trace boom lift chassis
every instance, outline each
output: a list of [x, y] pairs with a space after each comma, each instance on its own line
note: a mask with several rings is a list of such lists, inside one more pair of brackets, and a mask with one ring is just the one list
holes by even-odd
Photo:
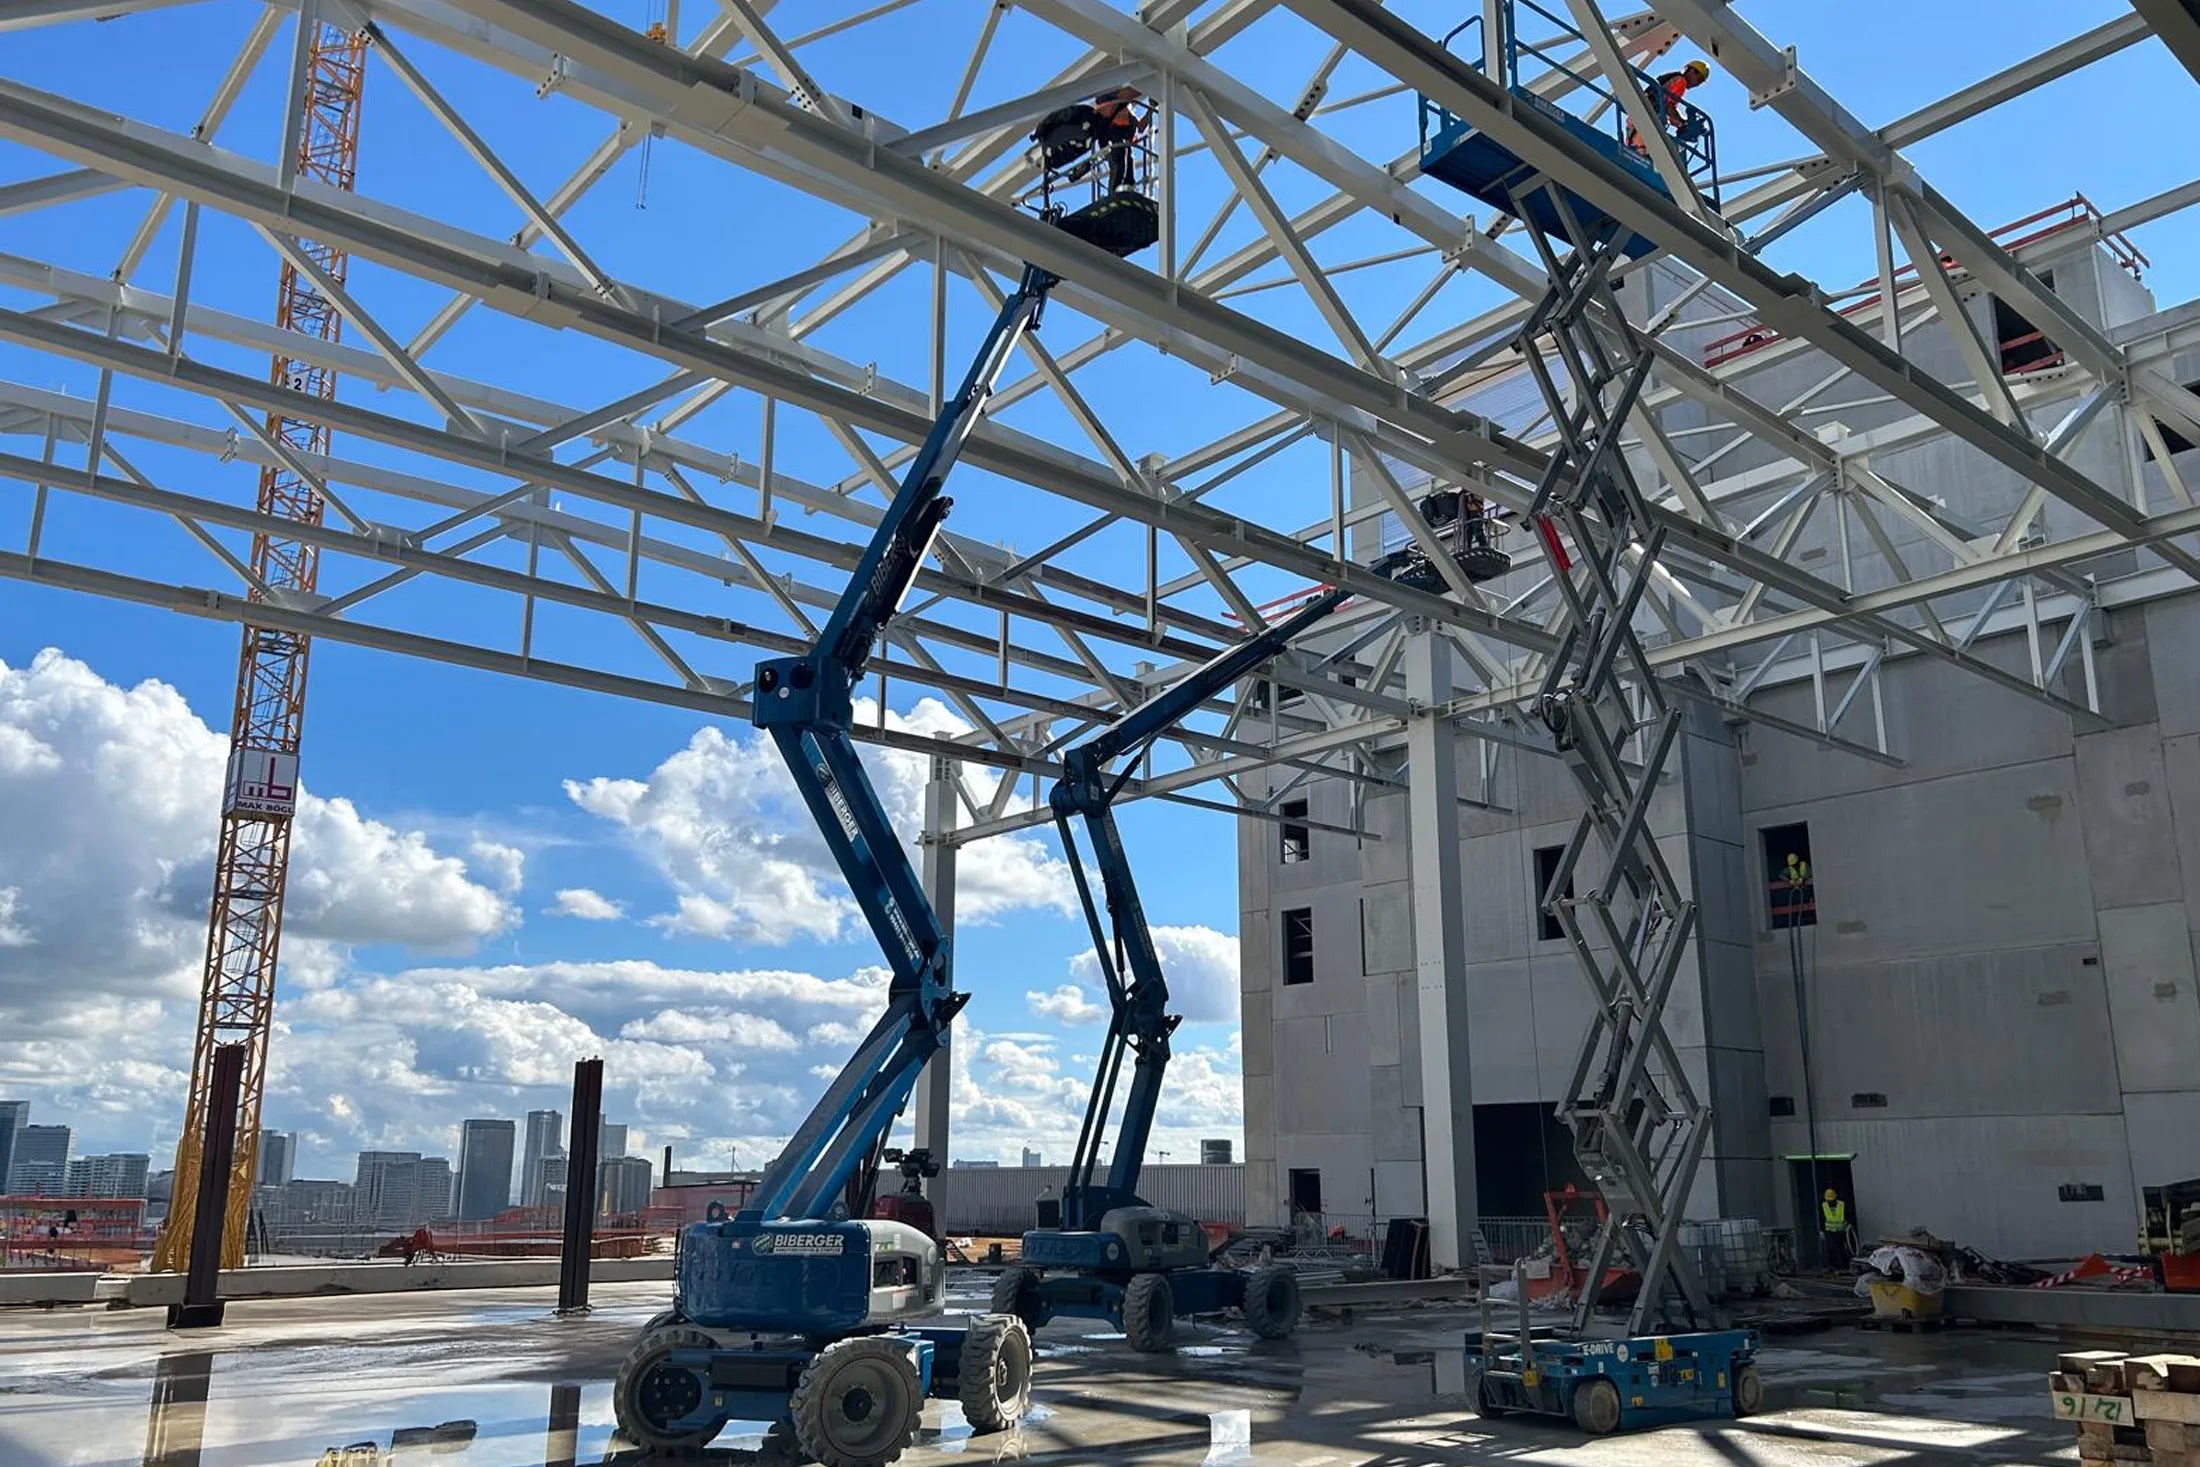
[[[1286, 1268], [1224, 1269], [1210, 1266], [1207, 1239], [1196, 1219], [1151, 1206], [1137, 1192], [1178, 1017], [1169, 1014], [1166, 980], [1112, 810], [1113, 801], [1152, 742], [1218, 693], [1265, 663], [1341, 603], [1344, 594], [1330, 587], [1317, 593], [1289, 617], [1226, 649], [1107, 729], [1069, 751], [1049, 797], [1110, 999], [1111, 1021], [1062, 1197], [1058, 1226], [1042, 1226], [1024, 1234], [1021, 1265], [998, 1276], [992, 1298], [994, 1313], [1014, 1315], [1034, 1330], [1057, 1315], [1105, 1318], [1117, 1324], [1135, 1350], [1166, 1350], [1176, 1316], [1239, 1310], [1256, 1335], [1278, 1339], [1295, 1329], [1301, 1307], [1297, 1277]], [[1095, 1178], [1126, 1053], [1136, 1056], [1105, 1179]], [[1084, 822], [1108, 913], [1103, 921], [1071, 821]]]

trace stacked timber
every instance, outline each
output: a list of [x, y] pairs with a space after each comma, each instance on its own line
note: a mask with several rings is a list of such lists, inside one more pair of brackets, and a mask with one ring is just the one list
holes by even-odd
[[2200, 1356], [2173, 1354], [2133, 1356], [2111, 1351], [2084, 1351], [2061, 1355], [2049, 1382], [2054, 1416], [2074, 1422], [2082, 1461], [2147, 1463], [2157, 1467], [2200, 1467]]

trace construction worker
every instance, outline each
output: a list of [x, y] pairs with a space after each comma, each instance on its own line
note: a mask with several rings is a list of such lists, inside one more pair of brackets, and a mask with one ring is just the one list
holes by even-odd
[[1093, 103], [1095, 142], [1108, 157], [1110, 193], [1133, 189], [1135, 182], [1135, 147], [1148, 125], [1151, 112], [1142, 112], [1137, 105], [1144, 97], [1136, 88], [1126, 85], [1100, 95]]
[[1849, 1223], [1847, 1206], [1833, 1187], [1824, 1190], [1821, 1205], [1821, 1220], [1825, 1262], [1829, 1272], [1846, 1272], [1850, 1262]]
[[1814, 899], [1811, 890], [1811, 876], [1809, 864], [1793, 851], [1786, 855], [1782, 875], [1786, 891], [1785, 906], [1791, 925], [1799, 925], [1814, 912]]
[[[1680, 70], [1659, 75], [1644, 92], [1654, 114], [1658, 115], [1663, 125], [1682, 143], [1693, 142], [1700, 134], [1703, 126], [1701, 113], [1681, 105], [1689, 91], [1704, 84], [1709, 79], [1710, 67], [1702, 59], [1695, 59]], [[1628, 146], [1638, 154], [1647, 156], [1647, 149], [1636, 129], [1630, 124], [1627, 138]]]

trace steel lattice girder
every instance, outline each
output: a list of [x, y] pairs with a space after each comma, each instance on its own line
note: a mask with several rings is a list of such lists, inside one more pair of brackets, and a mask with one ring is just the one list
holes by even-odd
[[[783, 95], [733, 68], [720, 67], [710, 75], [737, 79], [731, 91], [702, 75], [703, 67], [680, 83], [685, 93], [673, 99], [669, 113], [659, 106], [668, 95], [661, 72], [635, 71], [636, 51], [640, 62], [677, 61], [680, 53], [639, 41], [639, 37], [579, 10], [591, 35], [599, 31], [614, 65], [597, 65], [560, 48], [561, 62], [536, 39], [529, 41], [481, 24], [466, 12], [494, 12], [507, 19], [519, 8], [509, 5], [467, 5], [455, 7], [430, 0], [398, 0], [392, 4], [372, 6], [372, 14], [391, 26], [412, 31], [495, 64], [533, 81], [542, 78], [541, 66], [553, 63], [556, 83], [605, 107], [623, 119], [656, 116], [668, 118], [672, 130], [742, 165], [776, 178], [796, 179], [816, 193], [864, 213], [920, 218], [958, 240], [966, 240], [985, 257], [998, 261], [1017, 252], [994, 237], [971, 237], [963, 228], [974, 217], [996, 226], [1003, 216], [1019, 224], [1026, 222], [990, 200], [1003, 192], [1002, 180], [1016, 176], [1013, 167], [986, 184], [963, 187], [963, 174], [917, 170], [917, 177], [896, 179], [897, 186], [937, 188], [927, 207], [938, 206], [937, 216], [912, 214], [909, 210], [883, 208], [875, 182], [882, 169], [866, 170], [848, 165], [846, 149], [876, 148], [898, 131], [889, 124], [875, 124], [868, 138], [856, 138], [828, 120], [789, 104]], [[1322, 218], [1343, 217], [1360, 208], [1383, 209], [1384, 201], [1418, 200], [1401, 224], [1432, 242], [1447, 236], [1464, 244], [1463, 258], [1474, 269], [1478, 258], [1488, 263], [1482, 272], [1518, 291], [1535, 286], [1541, 272], [1529, 273], [1528, 262], [1502, 247], [1487, 247], [1466, 221], [1456, 219], [1435, 208], [1382, 169], [1355, 160], [1298, 118], [1253, 95], [1199, 58], [1198, 51], [1257, 18], [1267, 5], [1250, 0], [1222, 7], [1209, 20], [1190, 28], [1188, 48], [1169, 38], [1167, 31], [1197, 7], [1182, 2], [1159, 8], [1145, 18], [1156, 28], [1145, 32], [1153, 41], [1142, 41], [1137, 23], [1086, 0], [1030, 0], [1028, 7], [1088, 41], [1109, 43], [1120, 52], [1130, 41], [1149, 48], [1152, 59], [1181, 85], [1198, 85], [1230, 122], [1245, 127], [1259, 142], [1284, 154], [1328, 180], [1350, 188], [1314, 210]], [[1213, 369], [1229, 370], [1235, 365], [1239, 378], [1285, 403], [1292, 412], [1306, 413], [1309, 399], [1318, 403], [1333, 381], [1323, 376], [1318, 387], [1299, 380], [1307, 364], [1299, 358], [1235, 363], [1213, 343], [1191, 342], [1188, 350], [1185, 336], [1154, 336], [1153, 323], [1140, 314], [1150, 311], [1151, 295], [1140, 296], [1133, 286], [1150, 279], [1134, 269], [1122, 268], [1113, 273], [1097, 268], [1106, 262], [1083, 261], [1069, 294], [1079, 294], [1079, 304], [1108, 320], [1110, 311], [1117, 313], [1118, 329], [1161, 341]], [[1715, 561], [1735, 567], [1752, 583], [1774, 584], [1782, 595], [1804, 602], [1806, 610], [1771, 612], [1750, 623], [1707, 631], [1703, 637], [1674, 644], [1676, 649], [1690, 647], [1700, 651], [1728, 648], [1765, 637], [1785, 635], [1798, 626], [1856, 622], [1867, 605], [1771, 557], [1714, 538], [1698, 536], [1688, 544], [1699, 566]], [[1458, 472], [1460, 466], [1451, 454], [1456, 442], [1439, 445], [1434, 438], [1390, 419], [1423, 413], [1423, 421], [1445, 424], [1445, 431], [1481, 441], [1487, 456], [1479, 462], [1500, 462], [1501, 451], [1524, 450], [1530, 465], [1540, 456], [1528, 445], [1513, 445], [1481, 430], [1480, 421], [1465, 415], [1425, 416], [1431, 405], [1415, 400], [1378, 374], [1366, 374], [1323, 353], [1309, 353], [1321, 361], [1324, 373], [1341, 370], [1359, 392], [1371, 392], [1384, 406], [1378, 414], [1359, 406], [1326, 414], [1356, 427], [1379, 449], [1432, 472]], [[561, 314], [583, 303], [594, 283], [557, 265], [513, 250], [487, 257], [491, 274], [509, 266], [509, 273], [499, 276], [500, 307], [544, 319], [554, 324], [571, 324]], [[1709, 374], [1676, 357], [1665, 365], [1702, 401], [1723, 403], [1726, 414], [1797, 457], [1797, 473], [1823, 464], [1823, 454], [1813, 450], [1813, 440], [1790, 431], [1778, 432], [1783, 426]], [[705, 123], [713, 123], [730, 96], [736, 109], [754, 107], [771, 111], [771, 125], [785, 128], [789, 137], [799, 136], [801, 149], [775, 149], [768, 140], [759, 147], [712, 133]], [[2034, 551], [2030, 560], [1995, 557], [1972, 564], [1958, 564], [1949, 575], [1973, 584], [2061, 562]], [[2137, 522], [2140, 527], [2048, 546], [2050, 554], [2060, 554], [2064, 543], [2096, 546], [2111, 540], [2116, 544], [2154, 540], [2179, 533], [2173, 516]], [[1214, 322], [1259, 340], [1264, 352], [1277, 343], [1262, 336], [1257, 324], [1213, 303], [1211, 297], [1192, 291], [1191, 299], [1211, 309], [1197, 328], [1202, 337]], [[365, 213], [369, 222], [420, 227], [420, 234], [439, 243], [459, 241], [462, 253], [475, 244], [441, 225], [415, 220], [373, 205]], [[779, 366], [795, 362], [794, 370], [818, 375], [815, 356], [781, 338], [776, 348], [752, 341], [742, 343], [751, 351], [765, 351]], [[1427, 613], [1434, 609], [1454, 623], [1474, 624], [1453, 604], [1428, 597], [1425, 605], [1414, 594], [1393, 592], [1381, 598], [1394, 608]], [[1923, 577], [1880, 594], [1888, 598], [1881, 610], [1940, 594], [1938, 577]], [[1059, 454], [1083, 472], [1110, 481], [1115, 489], [1132, 494], [1147, 486], [1131, 486], [1101, 465]], [[1301, 568], [1309, 562], [1323, 568], [1323, 579], [1338, 574], [1334, 560], [1300, 545], [1294, 573], [1313, 574]], [[1274, 258], [1273, 247], [1242, 251], [1230, 263], [1239, 279], [1262, 258]], [[630, 346], [636, 344], [631, 334], [623, 334], [632, 320], [608, 328], [593, 319], [584, 329]], [[298, 202], [312, 202], [309, 191], [302, 191], [296, 200], [278, 197], [290, 229], [304, 229], [292, 213]], [[1242, 538], [1214, 549], [1229, 564], [1238, 560], [1245, 543]], [[921, 395], [883, 383], [881, 395], [891, 397], [898, 391], [900, 403], [913, 407]], [[1104, 59], [1096, 54], [1063, 75], [1095, 74]], [[1485, 628], [1502, 638], [1507, 630], [1541, 632], [1541, 627], [1515, 617], [1511, 628]], [[1178, 613], [1178, 625], [1207, 620], [1194, 634], [1207, 637], [1222, 629], [1204, 618], [1186, 618]], [[690, 372], [726, 379], [728, 373], [709, 366], [689, 367]], [[469, 284], [432, 273], [426, 278], [439, 279], [465, 292]], [[1859, 635], [1876, 636], [1881, 630], [1867, 620], [1858, 629]], [[1042, 575], [1062, 573], [1041, 561], [1030, 568]], [[2018, 678], [2006, 683], [2038, 696], [2038, 690]], [[2096, 48], [2116, 44], [2117, 34], [2089, 42]], [[557, 10], [562, 24], [577, 7], [536, 7]], [[1307, 531], [1277, 538], [1295, 543], [1312, 537]], [[199, 157], [223, 157], [194, 143], [192, 149]], [[521, 301], [513, 286], [524, 279], [529, 300]], [[165, 181], [156, 169], [143, 177], [158, 187]], [[1181, 283], [1171, 286], [1173, 300], [1182, 301], [1186, 295]], [[1221, 515], [1222, 523], [1243, 527], [1243, 522]], [[1976, 662], [1956, 652], [1954, 658], [1976, 668]], [[1333, 684], [1324, 689], [1325, 696], [1342, 696]], [[1380, 595], [1384, 587], [1362, 587], [1369, 595]], [[1415, 360], [1415, 350], [1400, 353], [1401, 361]], [[1264, 559], [1268, 545], [1257, 548], [1254, 559]], [[842, 294], [851, 300], [864, 281]], [[1095, 705], [1113, 701], [1096, 692]], [[145, 129], [131, 128], [141, 136], [158, 136]], [[665, 356], [648, 344], [636, 348]], [[824, 128], [837, 128], [831, 137], [817, 132]], [[867, 282], [880, 278], [875, 270], [866, 274]], [[1108, 513], [1126, 512], [1111, 503]], [[1690, 537], [1676, 531], [1678, 538], [1688, 542]], [[1131, 512], [1130, 518], [1153, 520]], [[1040, 457], [1051, 456], [1039, 445]], [[973, 146], [973, 156], [985, 151]], [[2083, 558], [2075, 552], [2066, 559]], [[2099, 554], [2095, 547], [2083, 553]], [[1521, 466], [1516, 459], [1510, 472]]]

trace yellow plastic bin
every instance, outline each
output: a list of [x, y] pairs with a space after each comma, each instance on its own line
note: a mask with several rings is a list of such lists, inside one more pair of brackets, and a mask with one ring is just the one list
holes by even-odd
[[1942, 1317], [1944, 1293], [1925, 1295], [1904, 1284], [1890, 1281], [1882, 1281], [1869, 1284], [1874, 1317], [1886, 1319], [1932, 1319]]

